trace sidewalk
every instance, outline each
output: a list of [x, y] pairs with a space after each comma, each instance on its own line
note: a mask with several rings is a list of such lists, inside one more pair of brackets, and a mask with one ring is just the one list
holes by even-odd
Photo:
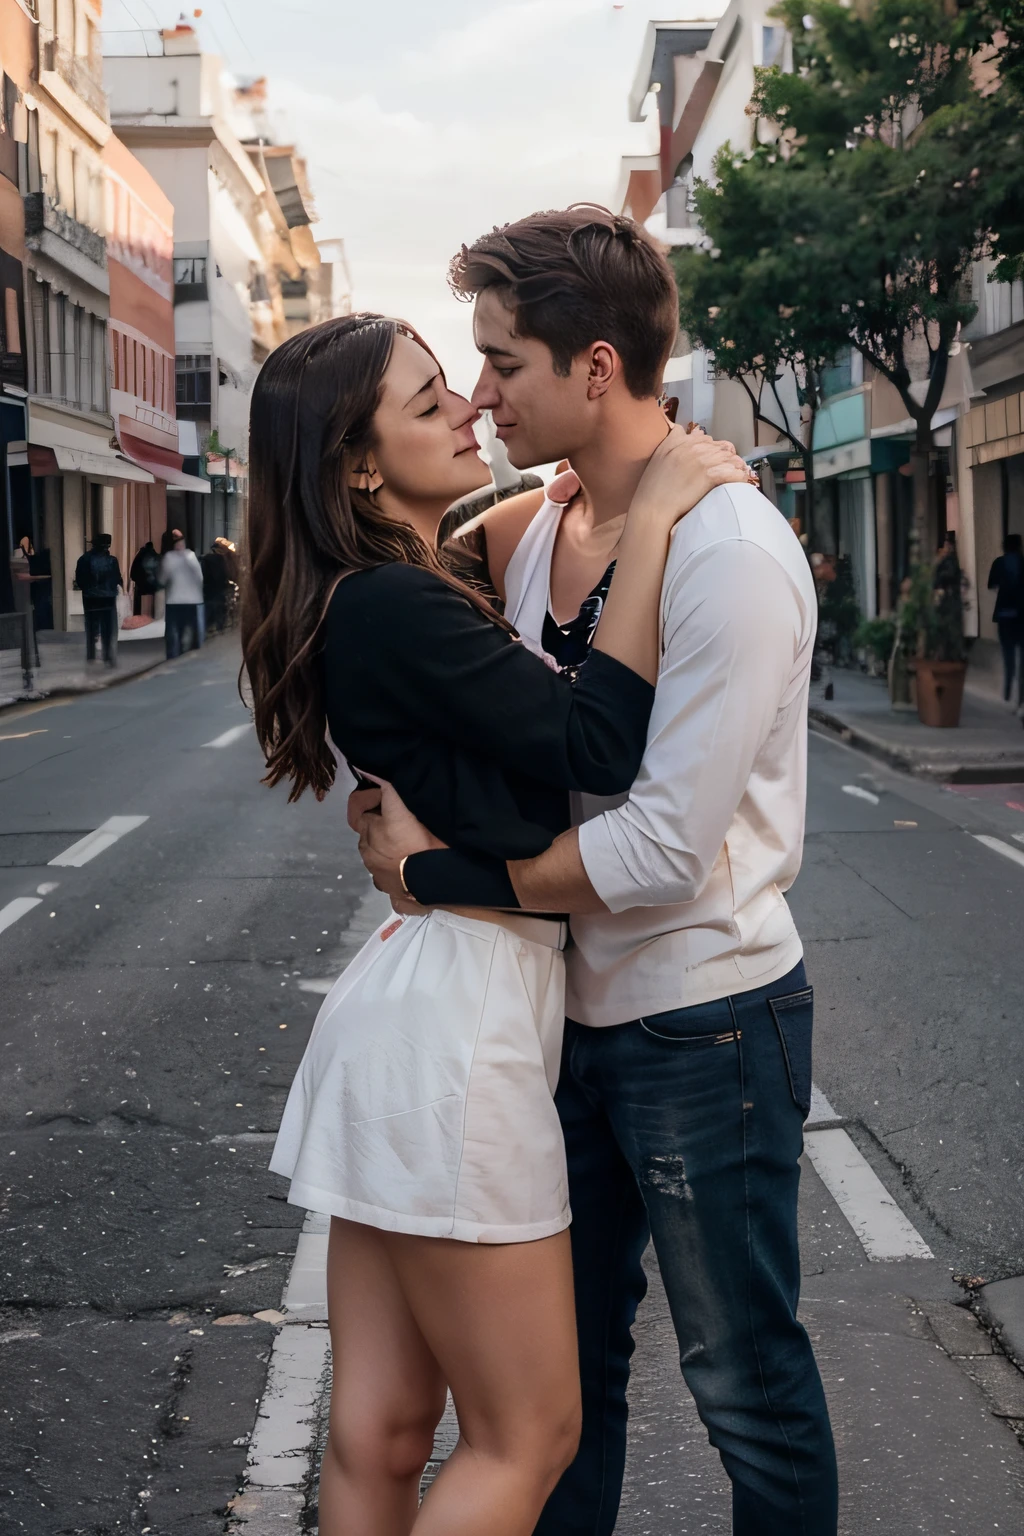
[[133, 630], [119, 632], [116, 667], [106, 667], [101, 660], [90, 664], [85, 661], [85, 637], [83, 633], [43, 632], [38, 635], [40, 666], [32, 668], [32, 690], [25, 691], [18, 656], [13, 652], [0, 653], [0, 709], [44, 697], [74, 695], [104, 690], [153, 669], [165, 660], [164, 626], [161, 620]]
[[1024, 783], [1024, 727], [1020, 718], [1007, 707], [974, 693], [965, 693], [960, 727], [946, 730], [923, 726], [915, 711], [891, 709], [885, 679], [871, 678], [855, 670], [835, 668], [831, 673], [834, 697], [826, 702], [822, 682], [812, 686], [809, 712], [811, 721], [840, 736], [843, 740], [901, 770], [942, 783]]

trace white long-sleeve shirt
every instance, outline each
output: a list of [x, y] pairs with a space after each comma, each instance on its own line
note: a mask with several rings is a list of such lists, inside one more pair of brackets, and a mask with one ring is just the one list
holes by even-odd
[[[807, 700], [817, 601], [806, 557], [784, 517], [752, 486], [730, 485], [709, 493], [674, 530], [662, 594], [663, 652], [646, 754], [628, 800], [585, 821], [579, 828], [580, 851], [588, 876], [610, 912], [572, 918], [573, 947], [567, 952], [567, 1014], [581, 1023], [601, 1027], [759, 987], [783, 977], [801, 958], [802, 946], [784, 896], [800, 868], [805, 817]], [[536, 647], [540, 637], [524, 632], [539, 604], [534, 600], [509, 605], [522, 637]], [[523, 557], [520, 574], [536, 599], [547, 572]]]
[[161, 559], [161, 579], [166, 589], [166, 604], [171, 605], [197, 605], [203, 602], [203, 584], [202, 569], [198, 558], [191, 549], [169, 551]]

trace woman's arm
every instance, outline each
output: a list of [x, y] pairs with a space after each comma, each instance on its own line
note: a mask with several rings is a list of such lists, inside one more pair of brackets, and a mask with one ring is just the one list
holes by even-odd
[[[352, 575], [339, 586], [327, 616], [328, 712], [343, 736], [348, 677], [358, 674], [371, 681], [392, 716], [481, 760], [492, 760], [517, 773], [552, 786], [611, 795], [630, 787], [642, 757], [654, 691], [651, 684], [607, 654], [596, 653], [581, 669], [577, 683], [556, 672], [432, 573], [397, 563]], [[381, 771], [383, 765], [360, 762], [369, 771]]]
[[593, 649], [608, 654], [653, 684], [657, 680], [660, 658], [661, 591], [671, 532], [676, 523], [717, 485], [748, 482], [749, 469], [730, 443], [714, 440], [698, 430], [690, 433], [674, 425], [649, 461], [634, 495], [619, 545], [615, 573], [593, 641]]

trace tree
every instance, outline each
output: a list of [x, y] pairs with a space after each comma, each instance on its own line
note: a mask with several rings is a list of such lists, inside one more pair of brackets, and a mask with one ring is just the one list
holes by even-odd
[[[822, 373], [846, 342], [846, 329], [829, 305], [805, 302], [807, 294], [815, 291], [814, 247], [805, 236], [794, 246], [792, 231], [812, 228], [818, 217], [818, 181], [812, 172], [796, 177], [773, 174], [778, 154], [760, 149], [744, 160], [727, 143], [715, 159], [715, 184], [698, 183], [694, 193], [704, 240], [700, 245], [680, 248], [672, 255], [680, 297], [680, 322], [692, 341], [714, 355], [716, 371], [741, 384], [748, 396], [755, 419], [776, 429], [801, 459], [805, 475], [807, 532], [813, 533], [815, 522], [814, 427], [822, 396]], [[796, 410], [784, 400], [783, 380], [790, 369], [796, 380]]]
[[813, 274], [799, 293], [798, 306], [821, 329], [844, 326], [851, 343], [897, 389], [916, 430], [912, 453], [916, 541], [920, 547], [927, 528], [932, 419], [943, 393], [951, 347], [976, 310], [967, 295], [972, 264], [995, 251], [998, 219], [1024, 198], [1024, 164], [1009, 91], [987, 90], [976, 68], [981, 56], [999, 53], [996, 11], [947, 5], [943, 0], [875, 0], [854, 6], [831, 0], [782, 0], [776, 11], [793, 37], [794, 71], [759, 70], [752, 107], [776, 143], [754, 149], [778, 187], [808, 178], [807, 218], [792, 225], [782, 243], [801, 248], [800, 272]]

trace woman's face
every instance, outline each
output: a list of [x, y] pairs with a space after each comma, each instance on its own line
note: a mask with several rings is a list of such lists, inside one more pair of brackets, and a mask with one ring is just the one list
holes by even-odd
[[401, 510], [401, 505], [431, 504], [443, 507], [490, 483], [490, 472], [480, 457], [473, 426], [478, 414], [468, 401], [448, 388], [436, 360], [415, 341], [398, 334], [383, 382], [382, 398], [374, 419], [372, 463], [383, 483], [377, 494], [378, 504], [389, 513]]

